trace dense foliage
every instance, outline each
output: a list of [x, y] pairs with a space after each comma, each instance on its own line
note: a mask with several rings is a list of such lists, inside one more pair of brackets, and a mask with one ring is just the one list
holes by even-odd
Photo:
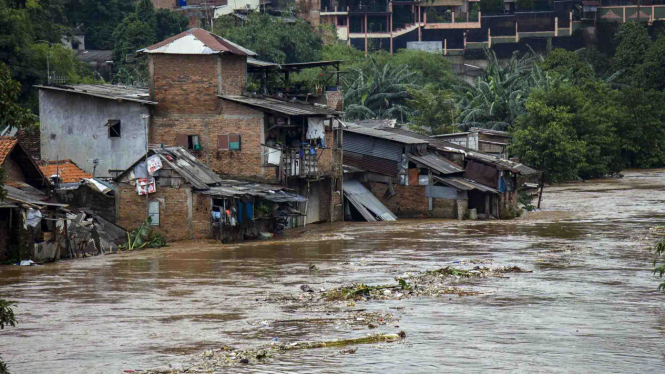
[[[12, 307], [15, 303], [0, 298], [0, 330], [7, 326], [15, 326], [17, 322]], [[9, 374], [9, 372], [6, 364], [3, 361], [1, 356], [0, 359], [0, 374]]]
[[258, 13], [250, 13], [247, 21], [238, 21], [237, 17], [229, 16], [216, 18], [214, 30], [215, 33], [257, 53], [259, 59], [279, 63], [286, 63], [316, 61], [320, 59], [323, 42], [322, 36], [326, 27], [322, 26], [313, 32], [311, 26], [303, 20], [299, 19], [295, 20]]

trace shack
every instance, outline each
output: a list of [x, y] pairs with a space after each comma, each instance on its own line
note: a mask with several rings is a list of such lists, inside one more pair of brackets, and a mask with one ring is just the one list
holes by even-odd
[[306, 212], [307, 199], [290, 191], [286, 187], [254, 182], [221, 179], [217, 174], [182, 147], [153, 148], [116, 178], [116, 205], [118, 224], [127, 230], [140, 226], [149, 216], [153, 230], [162, 234], [170, 241], [201, 238], [214, 238], [225, 242], [256, 238], [280, 231]]
[[[462, 166], [458, 165], [428, 149], [428, 139], [412, 135], [408, 132], [400, 133], [386, 131], [391, 127], [377, 128], [349, 124], [344, 131], [344, 159], [345, 167], [348, 171], [344, 186], [344, 190], [347, 203], [345, 207], [347, 219], [354, 219], [355, 209], [362, 213], [362, 207], [358, 208], [358, 201], [367, 200], [363, 207], [376, 206], [375, 202], [357, 197], [359, 185], [351, 182], [356, 180], [362, 183], [383, 206], [396, 217], [405, 218], [426, 217], [449, 218], [461, 218], [466, 214], [467, 204], [467, 190], [440, 183], [440, 179], [450, 176], [461, 177], [464, 170]], [[383, 211], [376, 208], [378, 219]]]

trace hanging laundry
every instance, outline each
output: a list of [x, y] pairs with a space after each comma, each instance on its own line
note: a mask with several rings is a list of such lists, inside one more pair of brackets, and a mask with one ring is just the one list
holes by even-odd
[[325, 142], [324, 118], [310, 117], [308, 119], [308, 129], [306, 135], [306, 139], [322, 139], [322, 142]]

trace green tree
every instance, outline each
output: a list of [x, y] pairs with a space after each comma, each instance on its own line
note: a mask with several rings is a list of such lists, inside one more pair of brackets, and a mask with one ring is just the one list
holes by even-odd
[[501, 130], [508, 129], [518, 116], [524, 113], [524, 104], [529, 96], [530, 91], [535, 88], [542, 88], [546, 90], [551, 86], [558, 83], [534, 63], [543, 61], [541, 57], [533, 52], [525, 54], [520, 57], [515, 52], [507, 64], [500, 63], [493, 50], [486, 49], [485, 53], [488, 60], [488, 66], [483, 73], [473, 85], [462, 85], [455, 87], [458, 97], [458, 104], [459, 111], [458, 122], [465, 127], [481, 127]]
[[408, 106], [406, 101], [409, 96], [409, 90], [421, 88], [417, 83], [420, 78], [419, 73], [410, 70], [408, 66], [398, 66], [390, 64], [379, 65], [373, 57], [369, 59], [370, 68], [365, 70], [357, 68], [352, 69], [350, 77], [346, 77], [344, 86], [345, 118], [350, 120], [357, 119], [388, 118], [396, 119], [403, 124], [413, 110]]
[[665, 123], [665, 93], [661, 91], [647, 90], [640, 87], [629, 87], [621, 90], [616, 101], [618, 109], [624, 114], [623, 120], [617, 124], [617, 132], [620, 136], [622, 157], [625, 166], [642, 168], [661, 167], [665, 164]]
[[424, 51], [401, 49], [396, 52], [393, 56], [386, 52], [379, 52], [374, 55], [378, 63], [382, 65], [389, 63], [399, 66], [403, 65], [407, 66], [413, 71], [417, 71], [421, 73], [420, 82], [423, 86], [427, 84], [432, 84], [438, 89], [448, 89], [458, 82], [452, 73], [450, 62], [441, 54], [429, 53]]
[[541, 68], [547, 71], [552, 71], [571, 79], [575, 83], [580, 83], [583, 81], [594, 78], [594, 71], [592, 66], [586, 61], [582, 59], [578, 53], [557, 48], [546, 57], [544, 61], [539, 64]]
[[480, 10], [482, 14], [487, 15], [501, 13], [504, 8], [503, 0], [481, 0], [480, 3]]
[[127, 56], [132, 60], [138, 50], [153, 44], [157, 41], [157, 22], [153, 4], [148, 0], [142, 0], [137, 5], [136, 12], [129, 14], [116, 28], [113, 33], [113, 37], [115, 41], [114, 48], [115, 59], [122, 65], [127, 62]]
[[647, 89], [665, 90], [665, 35], [660, 35], [649, 47], [645, 54], [643, 64], [639, 67], [640, 85]]
[[553, 88], [548, 91], [538, 90], [531, 94], [529, 101], [542, 103], [546, 107], [562, 110], [571, 115], [570, 121], [575, 132], [575, 139], [585, 142], [585, 148], [578, 166], [578, 176], [585, 178], [591, 178], [614, 174], [621, 170], [622, 164], [620, 153], [620, 141], [616, 133], [616, 126], [620, 119], [620, 113], [613, 98], [614, 92], [602, 82], [590, 81], [583, 86], [568, 84], [563, 84]]
[[578, 139], [573, 124], [574, 114], [569, 113], [568, 108], [562, 107], [550, 107], [541, 101], [530, 98], [526, 104], [527, 114], [519, 118], [514, 125], [512, 133], [513, 140], [509, 148], [510, 153], [518, 157], [524, 163], [543, 171], [543, 183], [553, 183], [575, 179], [577, 176], [579, 163], [583, 161], [586, 144]]
[[517, 0], [516, 3], [516, 8], [519, 10], [532, 10], [534, 7], [534, 1], [532, 0]]
[[155, 13], [157, 29], [156, 39], [159, 41], [166, 39], [174, 35], [176, 35], [188, 29], [189, 25], [189, 21], [183, 13], [171, 11], [167, 9], [158, 9]]
[[646, 27], [643, 24], [635, 22], [628, 22], [621, 25], [615, 37], [619, 43], [612, 61], [612, 66], [616, 71], [620, 70], [625, 71], [625, 75], [628, 80], [633, 80], [640, 66], [644, 60], [647, 51], [652, 42]]
[[411, 113], [410, 120], [417, 130], [422, 133], [428, 133], [434, 135], [456, 132], [457, 128], [453, 125], [457, 109], [455, 103], [455, 94], [449, 90], [442, 90], [438, 89], [433, 85], [427, 85], [424, 89], [409, 90], [412, 99], [407, 99], [407, 104], [415, 110]]
[[[17, 322], [12, 307], [14, 303], [0, 298], [0, 330], [4, 329], [5, 325], [14, 327]], [[0, 356], [0, 374], [9, 374], [9, 372], [6, 365]]]
[[214, 27], [214, 32], [219, 35], [245, 47], [257, 53], [259, 59], [279, 63], [286, 63], [316, 61], [320, 59], [323, 45], [322, 37], [318, 31], [313, 31], [310, 24], [300, 19], [294, 20], [281, 18], [264, 13], [253, 12], [248, 15], [248, 20], [236, 25], [235, 17], [229, 16], [217, 18]]
[[79, 26], [85, 32], [86, 40], [86, 48], [90, 50], [110, 50], [114, 48], [114, 42], [113, 33], [116, 28], [128, 14], [135, 10], [136, 0], [69, 0], [67, 6], [66, 14], [67, 14], [71, 25]]

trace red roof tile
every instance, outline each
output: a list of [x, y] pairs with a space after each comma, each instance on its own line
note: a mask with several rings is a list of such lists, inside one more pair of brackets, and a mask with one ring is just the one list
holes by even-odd
[[69, 159], [57, 161], [40, 161], [39, 166], [46, 178], [49, 178], [54, 175], [59, 175], [62, 183], [73, 183], [78, 182], [82, 179], [92, 178], [92, 175], [85, 172]]
[[16, 138], [12, 137], [0, 137], [0, 166], [5, 163], [6, 158], [11, 152], [14, 148], [18, 141]]

